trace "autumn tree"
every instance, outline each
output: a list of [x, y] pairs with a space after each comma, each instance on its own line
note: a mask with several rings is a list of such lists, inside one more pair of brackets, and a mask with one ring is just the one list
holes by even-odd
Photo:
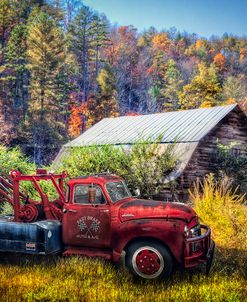
[[194, 77], [189, 84], [185, 85], [181, 93], [179, 93], [179, 97], [181, 108], [186, 109], [199, 108], [205, 101], [210, 107], [219, 104], [220, 100], [220, 95], [222, 91], [221, 84], [219, 78], [218, 72], [216, 68], [213, 64], [208, 67], [205, 64], [201, 63], [198, 66], [198, 73]]
[[171, 42], [166, 33], [155, 34], [152, 39], [152, 54], [150, 62], [150, 66], [147, 71], [151, 77], [151, 85], [149, 89], [149, 94], [153, 102], [153, 107], [157, 110], [161, 108], [164, 98], [162, 94], [162, 90], [165, 85], [165, 78], [166, 68], [167, 54], [171, 46]]
[[97, 80], [99, 87], [98, 93], [93, 97], [90, 98], [88, 102], [88, 106], [93, 124], [99, 121], [104, 118], [111, 117], [115, 117], [119, 115], [119, 111], [117, 102], [116, 97], [116, 83], [111, 69], [109, 65], [106, 65], [105, 68], [100, 70]]
[[116, 80], [116, 90], [120, 113], [124, 114], [129, 111], [138, 109], [139, 105], [137, 94], [138, 84], [137, 84], [139, 73], [137, 67], [138, 62], [137, 41], [137, 33], [136, 29], [132, 26], [123, 26], [112, 30], [110, 37], [111, 52], [108, 51], [106, 54], [106, 59], [113, 57], [111, 64], [113, 67], [113, 75]]
[[226, 60], [224, 55], [221, 53], [217, 53], [214, 58], [214, 63], [219, 70], [220, 71], [224, 71], [225, 69]]
[[90, 126], [91, 126], [91, 124], [89, 120], [90, 116], [90, 114], [88, 108], [87, 103], [83, 103], [81, 104], [73, 104], [71, 107], [69, 121], [69, 130], [68, 128], [69, 136], [73, 138], [74, 138], [78, 136], [83, 132], [86, 130], [87, 125]]
[[63, 140], [62, 135], [64, 130], [64, 126], [61, 122], [61, 101], [60, 97], [61, 89], [61, 85], [59, 85], [59, 76], [65, 60], [64, 47], [64, 39], [61, 30], [50, 16], [43, 12], [40, 12], [33, 18], [29, 25], [27, 42], [28, 46], [27, 53], [29, 62], [28, 67], [31, 74], [31, 80], [30, 87], [31, 99], [29, 107], [30, 115], [30, 126], [32, 130], [32, 134], [33, 140], [32, 144], [34, 161], [40, 165], [44, 161], [44, 153], [54, 151], [53, 148]]
[[225, 81], [223, 85], [223, 90], [222, 95], [223, 101], [226, 101], [230, 99], [234, 99], [236, 101], [240, 101], [246, 97], [247, 95], [247, 91], [246, 76], [243, 75], [241, 76], [236, 77], [232, 76], [228, 76]]
[[0, 3], [0, 31], [1, 47], [2, 51], [5, 47], [7, 39], [13, 26], [14, 26], [16, 14], [15, 3], [17, 1], [5, 0], [1, 0]]
[[152, 43], [152, 41], [154, 37], [157, 33], [157, 31], [154, 27], [150, 27], [150, 28], [146, 30], [140, 35], [139, 34], [137, 46], [140, 48], [149, 47], [151, 47]]
[[162, 109], [166, 111], [173, 111], [178, 110], [180, 106], [179, 101], [179, 93], [182, 89], [183, 84], [183, 80], [182, 75], [178, 68], [176, 62], [171, 59], [167, 62], [166, 67], [167, 65], [166, 70], [164, 78], [165, 84], [163, 88], [161, 89], [161, 93], [164, 99], [162, 105]]
[[159, 51], [163, 51], [161, 52], [168, 53], [170, 50], [171, 52], [172, 44], [172, 43], [167, 34], [168, 33], [158, 33], [153, 37], [152, 41], [154, 49], [158, 50]]

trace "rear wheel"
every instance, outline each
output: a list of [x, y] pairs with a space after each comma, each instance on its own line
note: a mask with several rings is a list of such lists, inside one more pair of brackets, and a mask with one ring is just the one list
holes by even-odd
[[126, 264], [130, 271], [136, 276], [140, 277], [144, 279], [160, 279], [171, 274], [173, 266], [173, 260], [171, 255], [167, 248], [161, 244], [154, 242], [142, 241], [140, 242], [136, 242], [130, 245], [127, 251], [126, 260]]

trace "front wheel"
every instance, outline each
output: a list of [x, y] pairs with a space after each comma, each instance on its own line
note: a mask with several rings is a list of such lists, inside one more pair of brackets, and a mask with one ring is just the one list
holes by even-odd
[[160, 279], [171, 274], [173, 266], [173, 260], [171, 255], [167, 248], [161, 244], [154, 242], [142, 241], [140, 242], [136, 242], [130, 245], [127, 251], [126, 258], [126, 264], [130, 271], [136, 276], [140, 277], [144, 279]]

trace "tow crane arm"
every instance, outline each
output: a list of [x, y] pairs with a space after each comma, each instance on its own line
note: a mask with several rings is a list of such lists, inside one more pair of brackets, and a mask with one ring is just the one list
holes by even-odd
[[[61, 221], [62, 217], [62, 210], [65, 199], [64, 184], [64, 180], [67, 176], [66, 172], [59, 174], [47, 173], [47, 171], [43, 169], [38, 169], [35, 175], [22, 175], [19, 171], [11, 170], [8, 180], [0, 176], [0, 201], [6, 201], [11, 204], [14, 210], [14, 222], [33, 222], [42, 219], [52, 219]], [[40, 195], [41, 201], [36, 201], [32, 199], [27, 195], [23, 194], [20, 190], [20, 181], [28, 181], [32, 183], [34, 187]], [[39, 183], [39, 181], [51, 181], [59, 197], [58, 199], [53, 201], [49, 201], [47, 194], [46, 195]]]

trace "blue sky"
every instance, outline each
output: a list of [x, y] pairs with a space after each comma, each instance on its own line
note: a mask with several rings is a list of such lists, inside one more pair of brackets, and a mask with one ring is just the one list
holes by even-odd
[[158, 30], [167, 29], [174, 26], [180, 31], [186, 31], [190, 33], [196, 33], [202, 36], [209, 37], [212, 35], [221, 35], [226, 32], [241, 36], [247, 35], [247, 0], [161, 0], [84, 0], [83, 3], [100, 12], [105, 14], [112, 23], [116, 23], [120, 25], [134, 25], [140, 31], [151, 26], [155, 26]]

